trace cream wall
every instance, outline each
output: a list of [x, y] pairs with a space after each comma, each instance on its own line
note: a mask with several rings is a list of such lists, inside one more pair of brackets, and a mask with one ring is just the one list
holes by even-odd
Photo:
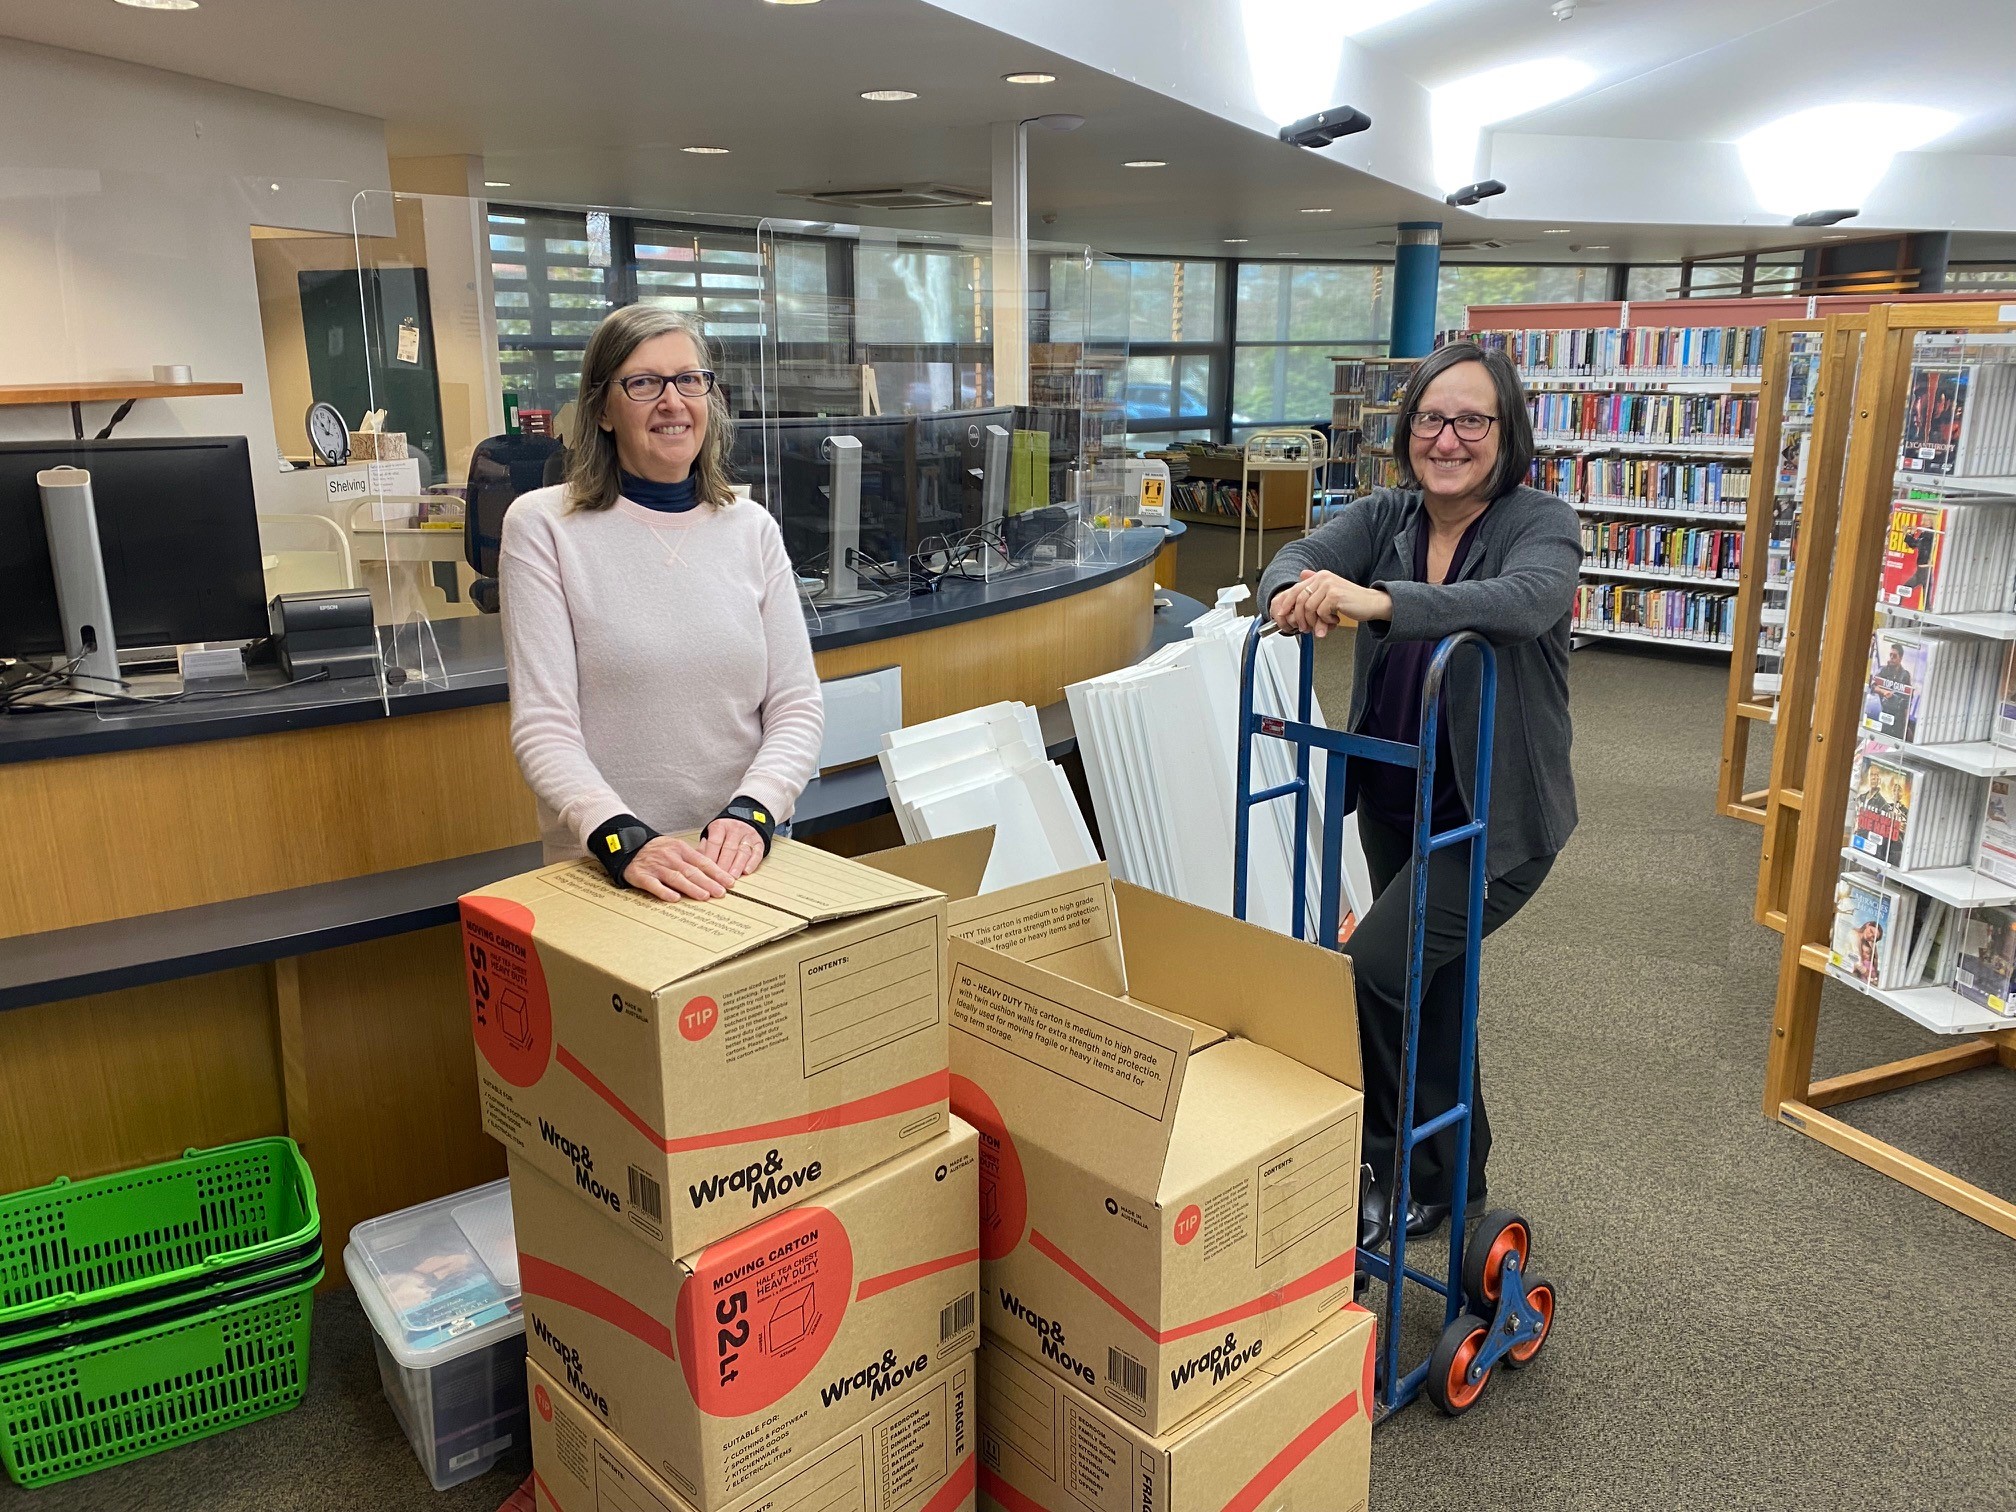
[[[7, 335], [0, 342], [0, 385], [146, 377], [155, 363], [188, 363], [198, 379], [241, 382], [243, 396], [140, 402], [120, 428], [120, 435], [245, 434], [263, 503], [270, 492], [277, 453], [250, 229], [255, 224], [348, 233], [357, 191], [390, 189], [382, 125], [373, 119], [94, 57], [0, 38], [0, 290], [4, 290]], [[71, 433], [67, 406], [0, 407], [0, 439], [65, 438]], [[110, 406], [86, 406], [87, 435], [104, 424]]]

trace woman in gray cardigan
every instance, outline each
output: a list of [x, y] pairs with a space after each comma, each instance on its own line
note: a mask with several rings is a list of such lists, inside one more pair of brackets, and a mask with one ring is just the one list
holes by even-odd
[[[1397, 457], [1404, 485], [1353, 500], [1333, 522], [1280, 550], [1261, 578], [1261, 603], [1282, 628], [1321, 637], [1344, 619], [1358, 622], [1348, 729], [1416, 744], [1422, 683], [1436, 641], [1458, 630], [1478, 631], [1496, 648], [1498, 674], [1484, 928], [1488, 934], [1519, 910], [1544, 880], [1575, 824], [1567, 670], [1573, 601], [1581, 555], [1579, 521], [1564, 501], [1523, 485], [1533, 457], [1531, 422], [1516, 371], [1505, 355], [1462, 342], [1438, 349], [1418, 366], [1396, 418]], [[1361, 1245], [1377, 1249], [1389, 1239], [1407, 962], [1414, 782], [1412, 772], [1379, 762], [1351, 762], [1346, 782], [1377, 897], [1345, 942], [1354, 963], [1367, 1085], [1364, 1152], [1375, 1179], [1361, 1210]], [[1415, 1119], [1423, 1122], [1456, 1102], [1469, 862], [1467, 845], [1437, 851], [1430, 862]], [[1447, 674], [1440, 716], [1432, 827], [1437, 832], [1468, 821], [1476, 774], [1478, 656], [1459, 652]], [[1407, 1219], [1409, 1237], [1439, 1228], [1452, 1206], [1455, 1135], [1449, 1129], [1416, 1149]], [[1478, 1077], [1465, 1217], [1483, 1211], [1490, 1137]]]

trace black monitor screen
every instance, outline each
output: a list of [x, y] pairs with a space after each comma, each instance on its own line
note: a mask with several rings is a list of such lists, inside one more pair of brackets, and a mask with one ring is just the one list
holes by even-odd
[[781, 497], [766, 501], [780, 514], [787, 550], [800, 569], [824, 573], [829, 543], [829, 490], [832, 464], [823, 444], [829, 436], [852, 435], [862, 442], [860, 551], [879, 562], [903, 562], [912, 551], [913, 522], [909, 496], [914, 422], [905, 416], [773, 420], [742, 426], [740, 440], [757, 459], [758, 465], [744, 473], [762, 487], [761, 453], [767, 448], [777, 464], [773, 488]]
[[[1010, 407], [946, 412], [918, 417], [916, 512], [920, 537], [949, 536], [983, 523], [985, 472], [989, 426], [997, 426], [1011, 437], [1016, 427], [1016, 411]], [[999, 480], [1004, 507], [1009, 495], [1008, 479]], [[1005, 463], [1013, 453], [1004, 447], [1001, 458]]]
[[64, 645], [36, 474], [65, 464], [89, 470], [116, 635], [120, 647], [169, 646], [194, 642], [255, 639], [267, 633], [266, 594], [247, 441], [242, 437], [182, 437], [174, 438], [0, 443], [0, 656], [60, 656]]

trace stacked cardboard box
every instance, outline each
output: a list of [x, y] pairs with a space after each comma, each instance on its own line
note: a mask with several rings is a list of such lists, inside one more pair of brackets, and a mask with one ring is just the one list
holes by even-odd
[[[1370, 1318], [1352, 1306], [1363, 1093], [1349, 959], [1139, 888], [1114, 883], [1097, 867], [974, 898], [949, 840], [868, 859], [949, 894], [952, 1104], [980, 1133], [983, 1382], [1022, 1370], [1042, 1391], [982, 1394], [982, 1442], [1014, 1443], [1022, 1429], [998, 1416], [1009, 1397], [1052, 1412], [1046, 1443], [1065, 1448], [1020, 1476], [983, 1457], [982, 1488], [1009, 1509], [1124, 1506], [1166, 1512], [1250, 1502], [1210, 1501], [1197, 1491], [1257, 1454], [1254, 1485], [1302, 1464], [1329, 1507], [1362, 1505], [1368, 1479]], [[1066, 1473], [1090, 1453], [1130, 1486], [1091, 1496]], [[1214, 1465], [1172, 1492], [1170, 1477], [1185, 1460]], [[1130, 1485], [1130, 1462], [1146, 1475], [1160, 1463], [1160, 1489]]]
[[970, 1403], [977, 1330], [977, 1135], [947, 1111], [946, 901], [935, 889], [783, 841], [762, 868], [719, 901], [666, 903], [611, 886], [588, 861], [545, 868], [464, 898], [462, 914], [485, 1128], [508, 1147], [526, 1319], [539, 1506], [566, 1512], [609, 1506], [731, 1512], [798, 1506], [806, 1493], [849, 1473], [866, 1489], [848, 1505], [874, 1512], [924, 1505], [941, 1512], [973, 1505]]

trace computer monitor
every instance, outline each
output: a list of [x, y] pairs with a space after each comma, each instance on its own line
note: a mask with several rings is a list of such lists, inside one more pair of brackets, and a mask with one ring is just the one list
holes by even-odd
[[764, 456], [771, 460], [770, 497], [764, 500], [780, 518], [788, 553], [799, 568], [823, 575], [830, 544], [830, 490], [834, 463], [826, 438], [851, 435], [860, 441], [860, 551], [877, 562], [902, 563], [915, 549], [910, 484], [913, 468], [913, 418], [901, 416], [874, 417], [787, 418], [743, 423], [738, 427], [737, 470], [761, 492], [765, 479]]
[[90, 472], [113, 621], [121, 648], [165, 647], [194, 642], [252, 640], [267, 634], [266, 593], [247, 441], [244, 437], [177, 437], [68, 441], [0, 442], [0, 657], [61, 657], [65, 647], [36, 474], [46, 469], [75, 465]]
[[[950, 535], [979, 526], [985, 521], [990, 448], [990, 426], [1011, 435], [1016, 428], [1016, 412], [1012, 406], [931, 414], [915, 417], [918, 429], [916, 509], [919, 537]], [[1007, 498], [1007, 477], [997, 479], [1001, 498]]]

